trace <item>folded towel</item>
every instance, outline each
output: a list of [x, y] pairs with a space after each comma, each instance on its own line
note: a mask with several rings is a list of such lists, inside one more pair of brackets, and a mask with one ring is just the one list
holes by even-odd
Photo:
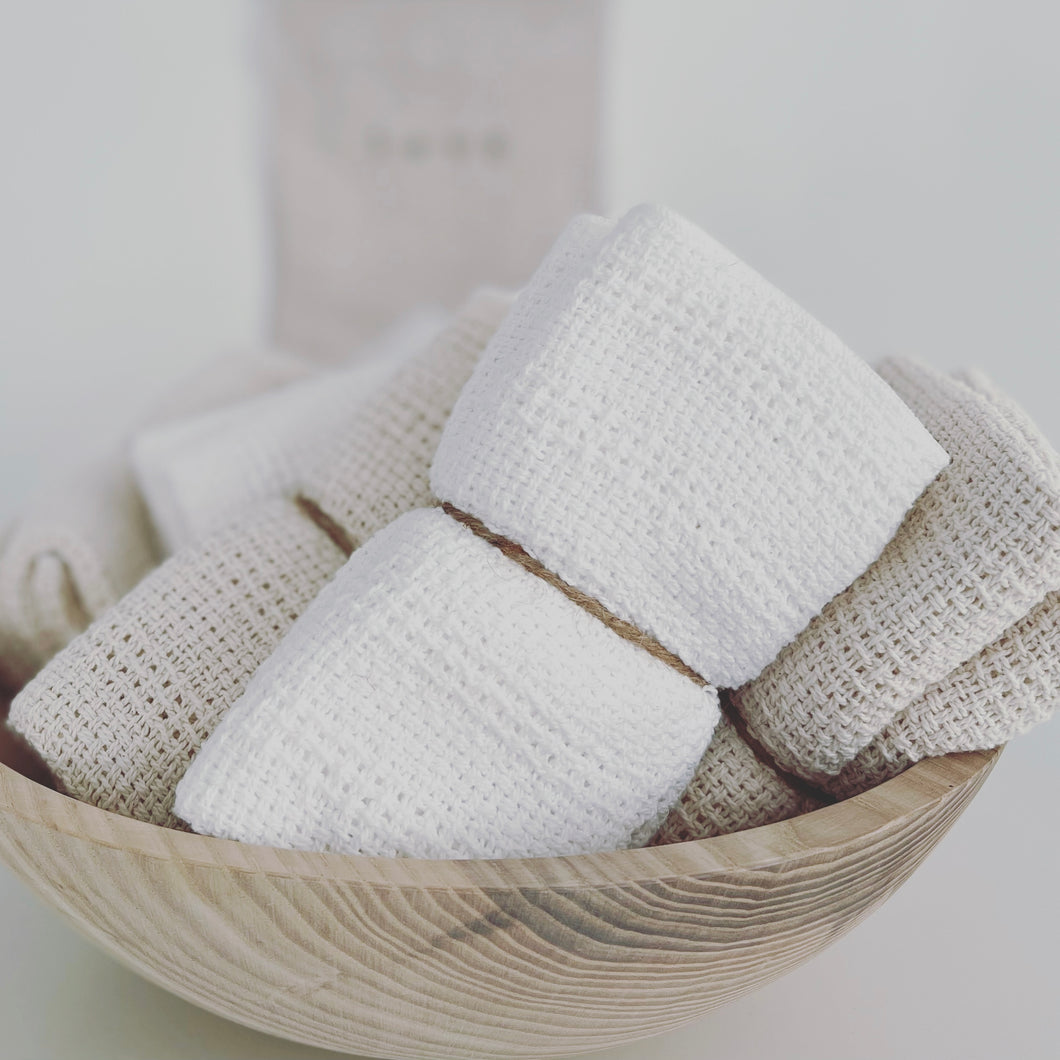
[[995, 640], [1060, 584], [1060, 473], [1055, 456], [1043, 436], [986, 395], [936, 370], [907, 361], [889, 360], [878, 367], [881, 374], [951, 455], [951, 465], [923, 496], [882, 556], [851, 588], [837, 597], [756, 681], [740, 689], [733, 700], [751, 730], [783, 767], [793, 772], [836, 774], [898, 713], [925, 690]]
[[[44, 757], [64, 792], [102, 807], [158, 824], [180, 825], [172, 813], [174, 789], [188, 761], [287, 629], [340, 566], [357, 538], [320, 510], [311, 492], [302, 502], [276, 500], [166, 561], [56, 658], [12, 702], [10, 724]], [[427, 477], [429, 455], [420, 466], [400, 457], [405, 447], [414, 454], [433, 449], [443, 422], [486, 341], [509, 304], [506, 296], [487, 292], [472, 299], [428, 349], [404, 366], [376, 395], [373, 416], [348, 423], [337, 438], [322, 441], [318, 458], [327, 465], [340, 458], [326, 478], [336, 514], [363, 503], [367, 511], [390, 514], [379, 494], [407, 497], [413, 506], [431, 503]], [[394, 424], [385, 439], [377, 433], [380, 421]]]
[[[1054, 709], [1054, 590], [1060, 587], [1060, 475], [1055, 454], [1023, 411], [977, 373], [958, 380], [908, 362], [887, 362], [880, 370], [950, 452], [952, 464], [923, 495], [877, 562], [821, 614], [759, 677], [731, 695], [733, 710], [766, 753], [758, 756], [729, 721], [706, 753], [693, 780], [656, 839], [669, 842], [698, 838], [780, 820], [820, 804], [802, 782], [840, 798], [867, 789], [927, 755], [997, 746]], [[830, 772], [819, 768], [822, 745], [831, 749]]]
[[431, 483], [447, 510], [405, 515], [361, 549], [294, 626], [190, 768], [178, 791], [177, 812], [198, 830], [239, 839], [338, 851], [430, 857], [502, 857], [594, 851], [644, 842], [683, 777], [690, 777], [718, 719], [715, 677], [753, 676], [806, 621], [876, 557], [916, 498], [947, 457], [889, 387], [813, 320], [694, 226], [668, 211], [642, 206], [612, 227], [588, 218], [568, 229], [499, 328], [452, 411], [432, 467]]
[[179, 786], [175, 811], [201, 832], [297, 848], [425, 857], [523, 857], [613, 849], [646, 843], [690, 776], [689, 746], [703, 748], [717, 718], [713, 695], [622, 637], [436, 508], [409, 513], [370, 540], [323, 591], [214, 733]]
[[[158, 562], [158, 551], [151, 525], [123, 453], [118, 452], [92, 463], [38, 494], [0, 540], [0, 683], [15, 692], [56, 653], [132, 587]], [[311, 369], [296, 359], [273, 353], [240, 353], [218, 358], [175, 384], [149, 414], [149, 420], [156, 422], [253, 394], [305, 375]]]
[[695, 226], [667, 210], [640, 206], [603, 239], [590, 267], [509, 315], [457, 403], [431, 472], [435, 493], [519, 543], [554, 572], [654, 636], [712, 683], [730, 687], [754, 677], [831, 597], [851, 583], [880, 552], [917, 496], [946, 463], [945, 454], [888, 386], [825, 328]]
[[819, 785], [839, 798], [846, 798], [883, 782], [923, 758], [961, 751], [983, 750], [999, 746], [1050, 717], [1060, 701], [1060, 593], [1052, 593], [1000, 639], [942, 681], [935, 684], [903, 711], [837, 776], [817, 778]]
[[339, 370], [318, 372], [298, 383], [205, 413], [150, 428], [133, 437], [129, 455], [138, 484], [163, 547], [168, 555], [229, 523], [259, 502], [289, 495], [314, 466], [320, 446], [354, 419], [377, 391], [405, 360], [425, 347], [446, 322], [440, 311], [423, 311], [403, 319], [358, 354], [355, 362]]

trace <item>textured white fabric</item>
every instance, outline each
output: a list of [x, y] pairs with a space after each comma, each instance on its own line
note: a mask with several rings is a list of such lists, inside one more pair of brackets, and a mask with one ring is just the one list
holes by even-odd
[[690, 777], [718, 718], [716, 693], [693, 682], [626, 640], [436, 508], [404, 515], [360, 549], [299, 619], [193, 762], [177, 791], [176, 812], [198, 831], [241, 840], [305, 849], [418, 857], [507, 857], [578, 853], [626, 847], [646, 842]]
[[238, 403], [143, 431], [131, 439], [130, 462], [162, 546], [170, 554], [227, 524], [259, 502], [290, 494], [315, 465], [320, 444], [338, 433], [413, 353], [420, 352], [447, 322], [440, 311], [423, 311], [403, 320], [356, 356], [356, 362], [340, 370], [315, 373], [312, 377]]
[[[159, 560], [155, 535], [124, 453], [120, 451], [81, 465], [54, 484], [42, 488], [0, 537], [0, 684], [17, 691], [48, 660], [140, 580]], [[307, 375], [311, 367], [293, 358], [270, 351], [228, 353], [212, 360], [172, 385], [153, 405], [143, 420], [156, 423], [223, 404]]]
[[918, 495], [946, 463], [947, 456], [890, 388], [821, 325], [699, 229], [670, 211], [645, 205], [632, 211], [598, 242], [583, 266], [545, 288], [534, 277], [491, 342], [448, 422], [431, 472], [436, 495], [477, 516], [492, 530], [516, 541], [554, 572], [653, 636], [715, 685], [737, 685], [758, 673], [828, 601], [874, 561]]

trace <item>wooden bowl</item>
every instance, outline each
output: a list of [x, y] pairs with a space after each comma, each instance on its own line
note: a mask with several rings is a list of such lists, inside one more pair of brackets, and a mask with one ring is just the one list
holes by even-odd
[[385, 1057], [552, 1057], [599, 1049], [668, 1031], [790, 970], [848, 931], [909, 877], [979, 789], [1000, 754], [995, 751], [928, 760], [866, 794], [793, 820], [718, 838], [663, 847], [566, 858], [483, 861], [435, 861], [306, 854], [185, 834], [123, 818], [64, 797], [0, 764], [0, 858], [88, 938], [140, 974], [195, 1004], [256, 1029], [306, 1044]]

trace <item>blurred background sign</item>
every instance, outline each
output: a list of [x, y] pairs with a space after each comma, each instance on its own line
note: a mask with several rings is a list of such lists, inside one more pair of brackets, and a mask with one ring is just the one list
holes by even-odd
[[342, 358], [404, 311], [428, 302], [454, 306], [480, 283], [523, 284], [572, 213], [597, 207], [597, 183], [602, 9], [597, 0], [357, 0], [271, 0], [265, 12], [265, 107], [274, 253], [273, 336], [280, 345], [324, 361]]

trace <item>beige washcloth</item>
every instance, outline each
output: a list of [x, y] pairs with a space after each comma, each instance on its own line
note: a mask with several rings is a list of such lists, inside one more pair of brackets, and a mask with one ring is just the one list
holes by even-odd
[[60, 654], [13, 700], [9, 723], [44, 757], [64, 792], [101, 807], [158, 824], [179, 826], [171, 812], [175, 787], [193, 755], [290, 626], [340, 566], [353, 546], [408, 508], [431, 503], [427, 470], [444, 422], [462, 386], [511, 300], [506, 295], [486, 291], [474, 297], [422, 354], [408, 362], [374, 400], [370, 411], [360, 410], [341, 433], [321, 446], [321, 471], [311, 476], [301, 501], [278, 500], [170, 558]]
[[[0, 537], [0, 684], [13, 691], [19, 689], [41, 666], [139, 581], [159, 560], [155, 535], [122, 449], [78, 470], [36, 496]], [[157, 423], [213, 407], [290, 382], [313, 370], [309, 364], [279, 353], [238, 353], [219, 357], [172, 387], [145, 418]]]
[[[880, 370], [950, 452], [952, 464], [926, 492], [877, 563], [833, 602], [759, 678], [728, 696], [729, 711], [690, 784], [655, 840], [670, 842], [713, 835], [783, 819], [875, 785], [921, 757], [995, 746], [1050, 714], [1058, 681], [1056, 587], [1060, 586], [1060, 472], [1054, 452], [1024, 413], [977, 372], [955, 380], [909, 362], [889, 362]], [[811, 739], [825, 732], [839, 769], [814, 768], [823, 758]], [[759, 747], [754, 750], [739, 731], [743, 725]]]

